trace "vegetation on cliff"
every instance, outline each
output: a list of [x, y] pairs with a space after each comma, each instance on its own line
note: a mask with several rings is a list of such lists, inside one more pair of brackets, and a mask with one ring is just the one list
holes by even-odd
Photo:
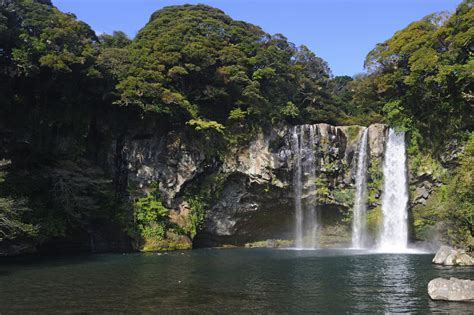
[[465, 130], [472, 130], [474, 123], [472, 101], [474, 96], [472, 91], [474, 64], [472, 53], [472, 48], [474, 37], [474, 11], [471, 0], [467, 0], [461, 3], [452, 15], [445, 13], [433, 14], [411, 24], [386, 41], [377, 45], [366, 57], [365, 63], [368, 73], [353, 82], [355, 90], [353, 100], [355, 106], [361, 106], [381, 114], [392, 124], [421, 134], [421, 140], [427, 140], [422, 144], [430, 144]]

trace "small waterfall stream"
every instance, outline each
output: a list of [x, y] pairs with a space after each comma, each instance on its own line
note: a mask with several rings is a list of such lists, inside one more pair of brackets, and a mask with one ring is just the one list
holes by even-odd
[[295, 160], [295, 165], [293, 177], [293, 181], [295, 205], [295, 248], [316, 248], [318, 245], [318, 222], [316, 208], [316, 189], [315, 185], [316, 173], [316, 160], [315, 156], [316, 138], [316, 125], [303, 125], [293, 127], [292, 132], [292, 147]]
[[352, 234], [352, 246], [355, 248], [363, 248], [366, 246], [367, 232], [366, 222], [367, 200], [367, 152], [368, 132], [368, 128], [364, 129], [359, 145], [358, 159], [357, 163], [356, 182], [355, 184], [356, 188], [355, 199], [353, 211]]
[[408, 196], [406, 156], [405, 141], [404, 133], [390, 129], [385, 151], [385, 155], [383, 168], [384, 182], [382, 198], [382, 210], [383, 220], [378, 241], [378, 249], [382, 251], [392, 252], [403, 251], [407, 249], [408, 235], [408, 215], [407, 210]]

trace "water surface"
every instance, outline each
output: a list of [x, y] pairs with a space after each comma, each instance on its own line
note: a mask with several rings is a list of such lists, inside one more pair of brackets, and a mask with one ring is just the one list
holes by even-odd
[[441, 312], [445, 313], [474, 312], [473, 305], [464, 303], [433, 302], [428, 297], [426, 288], [429, 280], [438, 276], [447, 277], [473, 278], [474, 272], [468, 267], [437, 267], [431, 264], [432, 254], [373, 254], [350, 250], [317, 250], [311, 251], [256, 249], [203, 249], [162, 254], [115, 254], [59, 257], [44, 257], [0, 258], [0, 314], [23, 312], [55, 313], [140, 312], [167, 313], [326, 313], [382, 313], [411, 312], [418, 313]]

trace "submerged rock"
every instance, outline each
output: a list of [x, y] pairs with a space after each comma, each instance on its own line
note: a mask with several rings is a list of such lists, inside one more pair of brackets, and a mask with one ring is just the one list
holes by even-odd
[[251, 243], [246, 243], [245, 246], [247, 248], [285, 248], [294, 246], [293, 241], [289, 240], [268, 239], [270, 240], [263, 241], [259, 241]]
[[450, 266], [460, 265], [463, 266], [470, 265], [474, 265], [474, 258], [465, 253], [465, 251], [456, 249], [446, 246], [441, 246], [432, 261], [435, 264]]
[[437, 278], [430, 281], [428, 285], [428, 293], [431, 299], [436, 300], [455, 301], [474, 302], [474, 281], [468, 280], [464, 280], [455, 278], [445, 279], [441, 278]]

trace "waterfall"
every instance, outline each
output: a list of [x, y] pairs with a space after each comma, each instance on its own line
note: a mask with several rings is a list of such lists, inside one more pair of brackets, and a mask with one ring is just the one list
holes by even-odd
[[316, 176], [316, 161], [315, 157], [316, 139], [316, 126], [312, 125], [293, 126], [291, 138], [291, 144], [295, 162], [293, 177], [294, 198], [295, 206], [295, 247], [300, 248], [316, 248], [318, 245], [318, 223], [316, 207], [316, 188], [315, 184]]
[[364, 248], [366, 245], [367, 232], [366, 227], [367, 195], [367, 152], [368, 132], [368, 128], [366, 128], [363, 133], [359, 145], [356, 178], [356, 186], [355, 199], [353, 211], [352, 236], [352, 246], [355, 248]]
[[301, 145], [300, 145], [303, 136], [299, 130], [302, 127], [298, 126], [295, 126], [292, 131], [292, 135], [293, 151], [295, 155], [295, 162], [293, 178], [294, 195], [295, 209], [295, 246], [299, 248], [303, 247], [303, 214], [301, 198], [302, 192], [302, 183], [301, 176], [302, 178], [301, 159]]
[[404, 133], [395, 131], [390, 128], [388, 139], [386, 145], [383, 169], [384, 181], [382, 200], [382, 209], [383, 223], [381, 227], [378, 243], [379, 250], [393, 252], [406, 250], [408, 239], [408, 225], [407, 221], [408, 217], [407, 209], [408, 197], [406, 157]]

